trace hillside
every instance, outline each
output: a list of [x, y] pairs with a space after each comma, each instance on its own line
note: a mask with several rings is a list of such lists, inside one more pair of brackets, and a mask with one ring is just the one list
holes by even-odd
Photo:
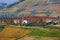
[[5, 13], [5, 14], [18, 16], [46, 16], [55, 17], [60, 16], [60, 2], [59, 4], [60, 0], [55, 0], [57, 1], [53, 0], [54, 1], [50, 0], [51, 1], [47, 0], [23, 0], [21, 1], [16, 3], [9, 6], [2, 10], [0, 10], [0, 15]]

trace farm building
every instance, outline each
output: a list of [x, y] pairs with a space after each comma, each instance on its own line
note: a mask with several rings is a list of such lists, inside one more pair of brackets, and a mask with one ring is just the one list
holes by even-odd
[[31, 22], [30, 23], [38, 22], [42, 19], [43, 20], [47, 23], [47, 22], [51, 22], [56, 18], [51, 17], [47, 17], [35, 16], [29, 16], [27, 17], [20, 17], [16, 18], [18, 17], [14, 18], [3, 18], [5, 19], [1, 18], [0, 21], [0, 23], [4, 22], [2, 23], [8, 23], [6, 24], [12, 23], [19, 24]]

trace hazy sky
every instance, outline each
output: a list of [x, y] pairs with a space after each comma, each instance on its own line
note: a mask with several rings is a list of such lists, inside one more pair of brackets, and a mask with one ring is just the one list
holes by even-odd
[[8, 5], [16, 2], [20, 0], [0, 0], [0, 2], [5, 3], [9, 4]]

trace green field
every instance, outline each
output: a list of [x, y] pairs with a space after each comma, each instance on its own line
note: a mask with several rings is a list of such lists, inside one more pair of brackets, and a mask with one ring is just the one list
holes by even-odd
[[[52, 28], [52, 30], [48, 30], [48, 27], [47, 29], [46, 27], [47, 30], [41, 30], [41, 26], [40, 29], [35, 28], [31, 28], [29, 29], [33, 31], [27, 36], [38, 36], [49, 37], [60, 37], [60, 31], [59, 30], [55, 31], [57, 30]], [[37, 27], [37, 26], [36, 25], [36, 27]], [[39, 28], [39, 27], [38, 26], [38, 28]], [[44, 28], [44, 29], [45, 29], [46, 28]]]
[[33, 32], [28, 35], [31, 36], [38, 36], [49, 37], [60, 37], [60, 31], [51, 31], [53, 30], [50, 31], [37, 29], [31, 29]]

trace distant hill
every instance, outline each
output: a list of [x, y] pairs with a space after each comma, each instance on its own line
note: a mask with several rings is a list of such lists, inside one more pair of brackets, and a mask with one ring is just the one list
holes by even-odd
[[23, 0], [19, 0], [19, 1], [7, 6], [7, 8], [10, 8], [20, 3], [21, 2], [25, 1]]
[[2, 10], [2, 9], [7, 7], [7, 4], [5, 3], [0, 3], [0, 10]]
[[22, 0], [20, 1], [15, 3], [8, 6], [3, 10], [0, 11], [0, 15], [4, 13], [5, 14], [18, 16], [45, 16], [49, 17], [47, 16], [52, 17], [56, 17], [60, 16], [60, 3], [57, 2], [60, 2], [59, 0], [55, 0], [57, 1], [53, 0], [54, 1], [49, 0]]

